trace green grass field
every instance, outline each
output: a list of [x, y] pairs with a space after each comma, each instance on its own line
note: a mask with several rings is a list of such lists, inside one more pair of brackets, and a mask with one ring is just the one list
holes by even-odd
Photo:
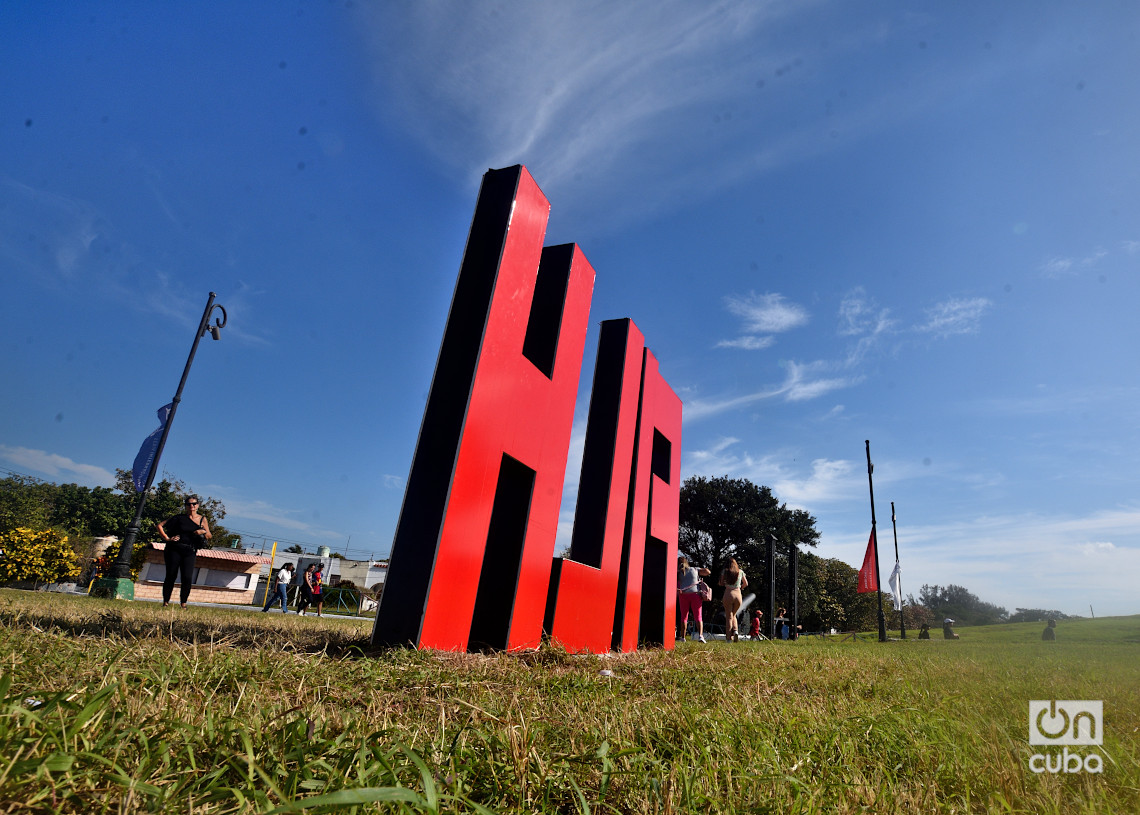
[[[1140, 617], [1062, 622], [1055, 643], [1040, 642], [1040, 623], [960, 629], [961, 641], [886, 642], [809, 638], [790, 643], [682, 644], [675, 650], [602, 657], [569, 655], [553, 647], [522, 655], [473, 655], [410, 651], [368, 652], [369, 621], [336, 621], [221, 609], [163, 609], [157, 605], [0, 590], [0, 812], [387, 812], [1132, 813], [1140, 812]], [[1031, 773], [1027, 707], [1033, 699], [1084, 699], [1104, 701], [1103, 773]]]

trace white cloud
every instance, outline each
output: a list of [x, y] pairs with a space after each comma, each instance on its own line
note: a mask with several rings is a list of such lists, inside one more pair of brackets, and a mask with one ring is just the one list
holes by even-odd
[[[1062, 277], [1075, 275], [1082, 271], [1090, 270], [1108, 255], [1108, 251], [1098, 247], [1088, 255], [1082, 258], [1063, 257], [1059, 256], [1045, 260], [1038, 269], [1045, 278], [1057, 279]], [[1129, 242], [1125, 242], [1124, 245], [1127, 252]]]
[[759, 337], [755, 336], [744, 336], [734, 340], [723, 340], [717, 343], [716, 347], [735, 348], [739, 348], [745, 350], [761, 350], [771, 346], [775, 341], [774, 337], [768, 336]]
[[992, 305], [991, 301], [985, 298], [972, 298], [966, 299], [952, 298], [926, 310], [927, 322], [915, 327], [916, 331], [933, 334], [938, 337], [947, 337], [953, 335], [975, 333], [980, 329], [981, 318]]
[[806, 324], [809, 318], [807, 311], [798, 305], [786, 302], [784, 296], [778, 293], [770, 293], [759, 295], [753, 292], [744, 297], [730, 296], [725, 298], [726, 306], [729, 311], [743, 320], [745, 331], [749, 333], [781, 333]]
[[0, 457], [19, 467], [56, 478], [70, 474], [77, 476], [85, 483], [109, 487], [115, 485], [115, 475], [105, 468], [93, 465], [78, 463], [68, 457], [40, 450], [0, 445]]
[[832, 391], [850, 387], [862, 381], [862, 377], [844, 377], [822, 378], [814, 376], [816, 371], [825, 370], [828, 366], [824, 363], [801, 364], [789, 361], [784, 366], [787, 372], [787, 377], [781, 389], [787, 401], [797, 402], [818, 398]]
[[889, 309], [879, 307], [875, 301], [867, 296], [863, 287], [857, 287], [843, 297], [839, 307], [839, 324], [838, 333], [842, 336], [878, 335], [888, 330], [893, 326]]
[[787, 373], [784, 382], [779, 385], [743, 395], [709, 399], [688, 399], [683, 404], [683, 421], [687, 423], [704, 419], [711, 416], [738, 409], [772, 398], [783, 397], [784, 401], [793, 402], [807, 401], [821, 397], [833, 391], [851, 387], [860, 383], [864, 377], [824, 377], [819, 375], [833, 367], [823, 361], [803, 364], [789, 361], [782, 364]]
[[239, 498], [233, 498], [218, 495], [226, 509], [226, 521], [228, 525], [233, 517], [261, 522], [282, 529], [312, 537], [330, 539], [342, 539], [346, 536], [341, 532], [321, 528], [292, 516], [297, 514], [297, 510], [288, 510], [260, 500], [246, 501]]
[[1130, 255], [1137, 254], [1140, 250], [1140, 241], [1132, 240], [1124, 240], [1121, 245], [1123, 250]]
[[749, 479], [752, 483], [769, 485], [778, 499], [793, 508], [815, 512], [821, 504], [857, 500], [866, 488], [865, 473], [852, 461], [820, 458], [811, 462], [810, 472], [797, 472], [794, 453], [790, 451], [778, 451], [757, 457], [742, 449], [740, 439], [728, 437], [719, 439], [709, 448], [698, 450], [686, 450], [682, 476], [700, 475], [709, 477], [724, 476]]
[[1074, 265], [1074, 261], [1070, 258], [1054, 257], [1043, 262], [1039, 269], [1043, 276], [1050, 278], [1057, 278], [1068, 274]]
[[792, 507], [812, 511], [812, 507], [828, 502], [849, 500], [857, 497], [864, 487], [863, 472], [851, 461], [820, 458], [813, 461], [811, 471], [807, 477], [786, 476], [775, 481], [772, 486], [775, 493]]

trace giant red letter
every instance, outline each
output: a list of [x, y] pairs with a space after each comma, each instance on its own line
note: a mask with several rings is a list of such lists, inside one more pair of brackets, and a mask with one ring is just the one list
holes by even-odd
[[373, 644], [412, 644], [449, 650], [534, 648], [539, 645], [594, 276], [591, 266], [575, 245], [541, 248], [550, 206], [525, 168], [520, 166], [486, 173], [461, 268], [399, 520], [384, 592], [373, 632]]

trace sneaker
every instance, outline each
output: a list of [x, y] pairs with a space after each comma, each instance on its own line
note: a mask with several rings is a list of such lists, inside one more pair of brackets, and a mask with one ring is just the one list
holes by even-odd
[[706, 643], [706, 638], [702, 635], [698, 637], [698, 641], [702, 643]]

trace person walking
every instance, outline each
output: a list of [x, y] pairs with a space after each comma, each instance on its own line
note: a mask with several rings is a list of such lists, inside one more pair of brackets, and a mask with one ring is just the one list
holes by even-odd
[[302, 574], [299, 586], [300, 594], [297, 607], [297, 615], [304, 616], [306, 610], [313, 602], [313, 573], [316, 568], [316, 564], [310, 563]]
[[312, 603], [315, 605], [318, 618], [322, 616], [323, 600], [323, 564], [317, 563], [312, 574], [311, 583]]
[[709, 569], [702, 567], [691, 567], [685, 555], [678, 555], [677, 604], [679, 619], [678, 639], [684, 639], [690, 613], [693, 615], [700, 643], [706, 641], [703, 634], [702, 601], [699, 585], [702, 577], [712, 574]]
[[212, 537], [206, 518], [199, 514], [199, 500], [197, 496], [189, 495], [184, 498], [184, 512], [159, 523], [156, 528], [160, 536], [166, 543], [164, 550], [165, 574], [162, 593], [163, 606], [169, 606], [176, 578], [180, 583], [180, 606], [185, 610], [193, 582], [194, 570], [197, 549], [204, 548]]
[[727, 567], [723, 570], [719, 579], [719, 583], [725, 590], [722, 599], [722, 603], [725, 613], [725, 638], [727, 642], [739, 642], [739, 635], [737, 615], [742, 604], [742, 589], [747, 587], [748, 583], [745, 574], [735, 559], [730, 559]]
[[292, 579], [294, 568], [293, 563], [286, 563], [278, 572], [274, 581], [274, 585], [272, 593], [267, 591], [267, 599], [262, 611], [267, 612], [274, 603], [280, 601], [283, 614], [287, 612], [287, 607], [288, 601], [287, 590], [288, 586]]

